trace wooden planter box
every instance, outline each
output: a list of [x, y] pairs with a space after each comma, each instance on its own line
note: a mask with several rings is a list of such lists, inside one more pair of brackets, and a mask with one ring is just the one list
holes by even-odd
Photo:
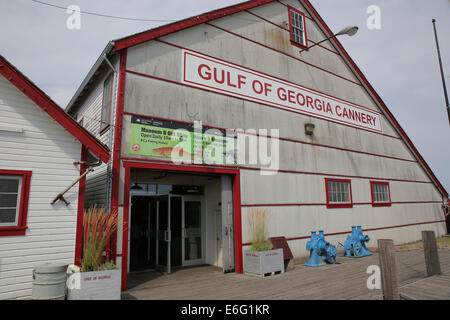
[[68, 288], [67, 299], [70, 300], [121, 300], [121, 269], [116, 269], [114, 270], [88, 272], [82, 272], [73, 274], [72, 276], [79, 277], [74, 279], [71, 286]]
[[259, 251], [245, 251], [244, 256], [244, 273], [252, 275], [264, 276], [268, 274], [273, 274], [277, 272], [282, 273], [284, 272], [283, 249], [275, 249], [273, 250], [257, 252]]

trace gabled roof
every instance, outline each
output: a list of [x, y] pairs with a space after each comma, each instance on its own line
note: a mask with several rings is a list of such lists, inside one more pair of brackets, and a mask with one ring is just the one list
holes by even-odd
[[104, 162], [108, 162], [110, 157], [109, 149], [99, 141], [80, 125], [57, 105], [57, 104], [16, 68], [2, 56], [0, 54], [0, 73], [17, 88], [22, 92], [44, 111], [69, 132], [84, 145], [88, 148], [88, 150]]
[[169, 24], [132, 35], [114, 41], [116, 51], [142, 43], [175, 32], [200, 24], [219, 18], [233, 14], [272, 2], [276, 2], [278, 0], [252, 0], [212, 11], [196, 16], [192, 17]]
[[[172, 33], [216, 19], [233, 14], [256, 7], [273, 2], [277, 2], [279, 0], [251, 0], [245, 2], [212, 11], [172, 23], [115, 40], [107, 45], [111, 48], [107, 52], [119, 51]], [[416, 157], [423, 168], [428, 174], [430, 178], [444, 197], [448, 198], [448, 193], [438, 180], [430, 168], [400, 125], [379, 96], [336, 37], [330, 39], [331, 44], [342, 54], [349, 67], [353, 70], [359, 79], [370, 93], [379, 106], [387, 118], [396, 129], [402, 139]], [[304, 4], [313, 18], [326, 34], [333, 37], [333, 33], [329, 28], [321, 17], [308, 0], [299, 0], [299, 3]], [[76, 97], [74, 97], [65, 110], [70, 110]], [[81, 93], [85, 88], [80, 88], [77, 92]], [[91, 70], [90, 74], [93, 74], [95, 70]], [[111, 45], [114, 46], [112, 50]]]

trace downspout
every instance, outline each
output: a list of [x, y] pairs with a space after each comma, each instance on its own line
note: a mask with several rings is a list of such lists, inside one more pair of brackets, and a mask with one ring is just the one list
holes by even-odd
[[[103, 58], [104, 60], [112, 70], [114, 74], [113, 87], [113, 98], [111, 112], [111, 119], [115, 119], [115, 114], [117, 107], [116, 108], [117, 100], [117, 91], [118, 73], [116, 69], [115, 69], [113, 65], [107, 57], [106, 53], [103, 53]], [[111, 208], [112, 171], [112, 156], [107, 165], [107, 175], [106, 198], [106, 206], [107, 212], [110, 212]], [[111, 130], [109, 130], [108, 139], [108, 147], [113, 151], [113, 140], [114, 132], [116, 128], [115, 123], [111, 123]]]

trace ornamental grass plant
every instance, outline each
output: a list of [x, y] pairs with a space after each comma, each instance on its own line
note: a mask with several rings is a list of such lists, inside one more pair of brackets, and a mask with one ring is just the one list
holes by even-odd
[[267, 223], [268, 211], [265, 209], [251, 209], [248, 215], [251, 237], [251, 244], [250, 251], [266, 251], [272, 249], [272, 245], [271, 241], [267, 237]]
[[84, 211], [83, 220], [83, 251], [81, 265], [81, 272], [87, 272], [94, 271], [115, 269], [116, 267], [113, 263], [109, 262], [103, 263], [103, 253], [106, 243], [109, 243], [112, 234], [117, 230], [118, 224], [118, 214], [116, 210], [111, 213], [107, 213], [105, 208], [94, 205], [87, 210]]

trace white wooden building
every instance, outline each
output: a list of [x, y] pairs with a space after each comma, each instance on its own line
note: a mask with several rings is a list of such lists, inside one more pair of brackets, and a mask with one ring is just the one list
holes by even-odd
[[53, 204], [55, 198], [80, 177], [86, 169], [85, 165], [75, 164], [81, 161], [93, 162], [98, 161], [109, 162], [109, 150], [68, 115], [27, 78], [4, 58], [0, 55], [0, 299], [27, 298], [31, 296], [33, 267], [41, 263], [54, 262], [73, 263], [80, 258], [81, 246], [76, 246], [76, 240], [81, 243], [81, 225], [84, 206], [84, 178]]
[[[122, 286], [126, 288], [128, 271], [161, 268], [170, 273], [171, 268], [204, 263], [220, 266], [226, 271], [242, 272], [242, 253], [250, 243], [247, 215], [252, 208], [269, 209], [268, 236], [285, 236], [295, 257], [307, 256], [305, 245], [312, 231], [323, 230], [331, 243], [343, 242], [353, 225], [360, 225], [375, 245], [378, 238], [392, 238], [396, 244], [419, 240], [421, 230], [434, 230], [438, 236], [447, 232], [443, 207], [447, 202], [448, 194], [385, 104], [336, 38], [313, 45], [334, 35], [308, 0], [252, 0], [109, 42], [65, 110], [113, 151], [111, 161], [87, 181], [88, 203], [100, 203], [118, 209], [124, 228], [118, 232], [113, 254], [122, 269]], [[199, 150], [187, 145], [177, 146], [167, 142], [175, 129], [185, 129], [187, 141], [194, 140], [194, 123], [202, 121], [201, 137], [211, 139], [213, 135], [219, 145], [229, 145], [219, 135], [229, 132], [260, 140], [265, 138], [279, 146], [279, 166], [262, 161], [252, 163], [248, 157], [241, 163], [232, 155], [231, 161], [210, 163], [206, 160], [181, 164], [174, 164], [172, 151], [177, 150], [178, 156], [195, 160]], [[215, 129], [217, 133], [204, 133], [205, 129]], [[272, 133], [271, 129], [279, 129], [279, 136]]]

